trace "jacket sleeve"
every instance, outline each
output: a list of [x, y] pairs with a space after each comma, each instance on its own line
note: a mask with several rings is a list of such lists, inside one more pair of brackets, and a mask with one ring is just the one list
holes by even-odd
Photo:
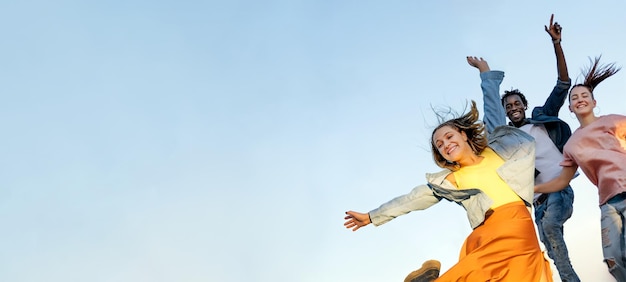
[[500, 84], [502, 83], [504, 76], [504, 72], [500, 71], [488, 71], [480, 73], [481, 83], [481, 88], [483, 93], [484, 111], [483, 121], [487, 128], [487, 132], [491, 134], [495, 128], [506, 124], [506, 114], [503, 107], [502, 107], [499, 93], [500, 89]]
[[541, 115], [551, 116], [558, 117], [559, 112], [561, 108], [564, 104], [564, 102], [567, 97], [569, 89], [571, 85], [571, 81], [565, 81], [557, 80], [557, 83], [550, 94], [548, 98], [547, 98], [543, 107], [537, 107], [533, 109], [532, 115], [533, 119]]
[[428, 208], [437, 203], [442, 199], [434, 195], [432, 189], [427, 185], [421, 185], [416, 187], [409, 193], [395, 198], [381, 205], [380, 207], [369, 212], [371, 222], [376, 226], [381, 225], [397, 217], [408, 213], [412, 211], [421, 210]]

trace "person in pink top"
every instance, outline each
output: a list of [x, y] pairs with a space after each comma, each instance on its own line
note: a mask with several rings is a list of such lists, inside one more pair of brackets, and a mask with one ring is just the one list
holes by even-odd
[[583, 83], [574, 85], [569, 94], [569, 108], [576, 116], [580, 124], [564, 146], [563, 152], [562, 171], [558, 177], [548, 182], [535, 186], [535, 192], [548, 193], [561, 190], [567, 186], [579, 167], [593, 184], [597, 186], [598, 190], [601, 213], [602, 245], [604, 260], [612, 276], [618, 281], [626, 281], [626, 233], [623, 228], [626, 224], [626, 116], [615, 114], [597, 116], [593, 111], [597, 103], [594, 97], [594, 90], [599, 83], [617, 73], [622, 68], [616, 67], [614, 63], [599, 65], [600, 57], [596, 57], [585, 74], [585, 79]]

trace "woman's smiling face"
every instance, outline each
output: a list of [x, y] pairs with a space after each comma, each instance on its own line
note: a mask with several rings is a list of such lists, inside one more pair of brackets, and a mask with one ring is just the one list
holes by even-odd
[[451, 126], [445, 125], [438, 129], [434, 132], [432, 141], [435, 147], [441, 155], [447, 160], [451, 162], [459, 161], [468, 151], [471, 152], [471, 148], [467, 142], [467, 138], [466, 134]]
[[570, 104], [569, 106], [570, 110], [576, 114], [577, 116], [586, 114], [593, 113], [593, 109], [596, 105], [596, 101], [593, 97], [593, 95], [587, 87], [583, 86], [576, 86], [571, 90], [569, 100]]

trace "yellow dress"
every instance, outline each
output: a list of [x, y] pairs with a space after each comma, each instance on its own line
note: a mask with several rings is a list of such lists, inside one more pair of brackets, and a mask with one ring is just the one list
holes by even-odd
[[545, 258], [540, 248], [535, 231], [534, 223], [528, 209], [520, 198], [498, 175], [496, 169], [505, 162], [488, 147], [481, 155], [485, 158], [477, 165], [464, 167], [453, 173], [459, 189], [480, 189], [492, 199], [493, 203], [483, 223], [477, 227], [473, 231], [466, 239], [460, 253], [459, 262], [434, 281], [440, 282], [446, 281], [463, 281], [478, 282], [487, 281], [536, 282], [553, 281], [549, 263]]

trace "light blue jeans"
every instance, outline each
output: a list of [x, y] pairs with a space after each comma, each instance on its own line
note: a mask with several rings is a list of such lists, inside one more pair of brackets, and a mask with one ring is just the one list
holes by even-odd
[[626, 281], [626, 265], [625, 236], [624, 227], [626, 211], [626, 192], [615, 196], [608, 200], [604, 205], [600, 206], [601, 212], [601, 227], [602, 243], [604, 260], [608, 267], [611, 274], [617, 281], [621, 282]]
[[535, 220], [540, 238], [543, 243], [546, 247], [548, 254], [553, 260], [556, 267], [563, 282], [579, 282], [580, 280], [572, 266], [564, 239], [563, 234], [563, 224], [572, 216], [574, 195], [572, 188], [569, 186], [564, 190], [548, 194], [547, 199], [540, 203], [535, 203]]

